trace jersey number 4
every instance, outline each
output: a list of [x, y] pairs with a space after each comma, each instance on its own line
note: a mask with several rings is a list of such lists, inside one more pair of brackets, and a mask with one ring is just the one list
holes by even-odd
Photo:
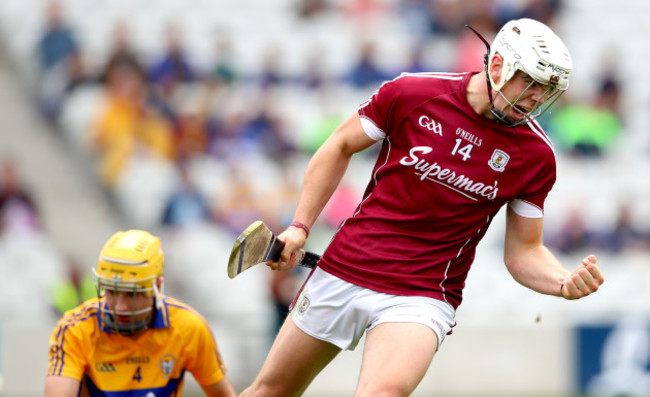
[[456, 138], [456, 143], [454, 148], [451, 153], [454, 155], [457, 153], [463, 157], [463, 161], [467, 161], [467, 159], [471, 157], [470, 152], [471, 154], [471, 149], [473, 148], [473, 144], [468, 144], [460, 148], [460, 144], [462, 143], [462, 139], [458, 138], [457, 140]]
[[140, 382], [142, 379], [141, 372], [141, 368], [142, 367], [138, 366], [132, 378], [134, 380], [138, 382]]

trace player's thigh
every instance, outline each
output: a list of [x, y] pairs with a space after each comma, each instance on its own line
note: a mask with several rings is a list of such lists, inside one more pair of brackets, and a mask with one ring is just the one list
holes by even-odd
[[385, 396], [409, 396], [422, 379], [428, 368], [438, 347], [438, 337], [431, 328], [419, 323], [381, 323], [367, 333], [360, 376], [356, 394], [357, 397], [366, 396], [380, 397]]
[[300, 330], [293, 322], [292, 317], [288, 316], [280, 330], [274, 342], [259, 374], [252, 385], [242, 396], [254, 395], [259, 396], [279, 396], [283, 397], [300, 396], [318, 373], [339, 353], [341, 349], [327, 342], [315, 338]]

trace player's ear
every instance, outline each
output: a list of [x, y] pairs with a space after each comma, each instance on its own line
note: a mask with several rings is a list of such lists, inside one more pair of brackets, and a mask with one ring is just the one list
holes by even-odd
[[499, 53], [495, 53], [490, 60], [490, 66], [489, 71], [491, 79], [494, 83], [498, 85], [500, 81], [502, 75], [503, 63], [503, 57]]

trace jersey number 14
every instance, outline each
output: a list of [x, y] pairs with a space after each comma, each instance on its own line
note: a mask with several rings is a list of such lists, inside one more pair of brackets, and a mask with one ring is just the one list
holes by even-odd
[[454, 148], [451, 153], [454, 155], [457, 153], [463, 157], [463, 161], [467, 161], [467, 159], [471, 157], [470, 152], [471, 154], [471, 149], [473, 148], [473, 144], [468, 144], [460, 148], [460, 144], [462, 143], [462, 139], [458, 138], [457, 140], [456, 138], [456, 143]]

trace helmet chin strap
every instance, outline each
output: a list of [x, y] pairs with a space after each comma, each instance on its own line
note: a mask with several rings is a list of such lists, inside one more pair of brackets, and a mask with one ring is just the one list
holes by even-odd
[[490, 103], [490, 109], [491, 113], [496, 121], [500, 122], [505, 125], [511, 127], [517, 125], [517, 123], [511, 119], [502, 111], [495, 108], [494, 103], [494, 99], [492, 93], [492, 87], [489, 76], [489, 61], [490, 45], [486, 39], [477, 31], [472, 27], [470, 25], [466, 25], [471, 31], [475, 33], [480, 40], [485, 44], [487, 51], [484, 57], [484, 67], [486, 74], [487, 91]]
[[491, 112], [496, 120], [509, 127], [514, 127], [518, 125], [520, 125], [520, 123], [516, 122], [508, 117], [503, 111], [493, 108], [492, 107]]

